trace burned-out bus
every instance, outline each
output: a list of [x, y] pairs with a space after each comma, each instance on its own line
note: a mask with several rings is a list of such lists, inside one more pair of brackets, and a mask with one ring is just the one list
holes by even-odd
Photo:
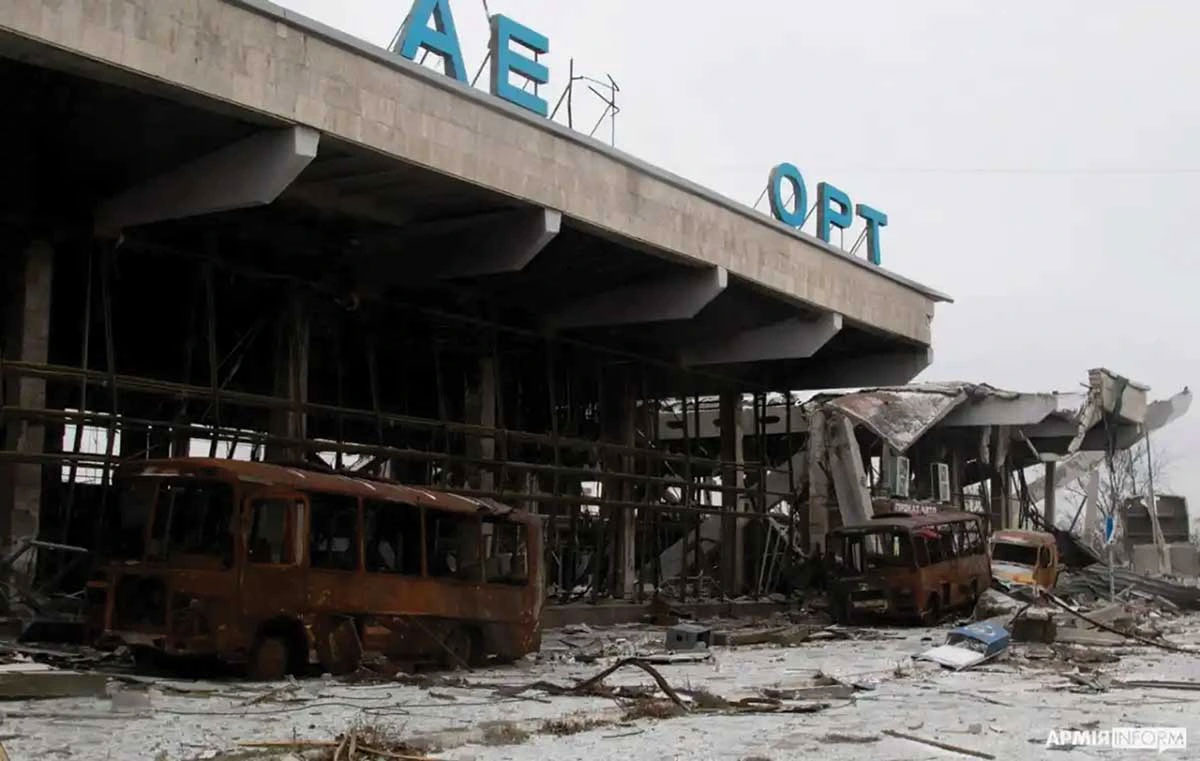
[[540, 647], [542, 530], [537, 516], [494, 503], [388, 482], [295, 467], [216, 459], [175, 459], [140, 462], [119, 470], [117, 511], [105, 522], [109, 558], [88, 588], [91, 623], [99, 642], [125, 644], [140, 652], [212, 656], [246, 664], [252, 677], [268, 680], [303, 670], [314, 654], [324, 670], [339, 673], [357, 668], [364, 649], [377, 650], [395, 659], [436, 660], [450, 666], [478, 663], [487, 658], [513, 659]]
[[875, 618], [903, 621], [912, 619], [934, 624], [947, 610], [971, 606], [990, 584], [991, 580], [983, 516], [962, 511], [948, 511], [925, 515], [894, 513], [878, 515], [867, 523], [835, 529], [829, 533], [826, 557], [830, 582], [830, 610], [838, 622]]

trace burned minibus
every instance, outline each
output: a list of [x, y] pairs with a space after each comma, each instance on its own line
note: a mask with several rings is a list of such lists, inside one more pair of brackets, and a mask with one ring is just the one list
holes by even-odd
[[989, 587], [991, 579], [983, 516], [962, 511], [947, 511], [926, 515], [891, 513], [876, 516], [867, 523], [839, 528], [830, 532], [825, 556], [830, 584], [830, 609], [836, 621], [844, 623], [873, 619], [937, 623], [948, 610], [973, 606], [980, 594]]
[[90, 625], [99, 644], [126, 644], [137, 652], [211, 656], [246, 665], [252, 677], [271, 680], [304, 670], [313, 654], [324, 670], [340, 674], [357, 668], [364, 648], [398, 659], [435, 660], [452, 667], [476, 664], [487, 658], [513, 659], [540, 647], [542, 529], [539, 517], [498, 504], [390, 482], [295, 467], [229, 460], [189, 458], [140, 462], [119, 470], [117, 512], [106, 523], [107, 560], [88, 586]]

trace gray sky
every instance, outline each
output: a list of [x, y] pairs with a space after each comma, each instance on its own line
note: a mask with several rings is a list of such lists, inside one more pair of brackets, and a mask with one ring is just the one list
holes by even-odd
[[[1077, 390], [1089, 367], [1104, 366], [1150, 385], [1155, 399], [1200, 382], [1200, 281], [1188, 238], [1200, 185], [1200, 72], [1200, 4], [1189, 2], [915, 0], [832, 3], [803, 0], [749, 0], [739, 3], [685, 0], [487, 0], [490, 7], [550, 37], [551, 105], [566, 83], [568, 58], [593, 77], [610, 73], [621, 86], [617, 147], [748, 204], [756, 202], [772, 165], [789, 160], [804, 172], [812, 200], [818, 180], [827, 180], [891, 217], [883, 236], [883, 266], [951, 294], [957, 303], [939, 306], [934, 325], [935, 362], [923, 379], [984, 381], [1016, 390]], [[409, 0], [276, 0], [280, 4], [376, 44], [386, 45], [410, 8]], [[1200, 511], [1200, 408], [1155, 439], [1170, 456], [1169, 485]], [[469, 72], [481, 65], [488, 41], [483, 0], [451, 0]], [[576, 119], [590, 129], [600, 109], [580, 98]]]

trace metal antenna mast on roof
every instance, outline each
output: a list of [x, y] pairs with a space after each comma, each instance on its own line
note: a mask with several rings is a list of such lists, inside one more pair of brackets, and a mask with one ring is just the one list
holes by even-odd
[[[615, 130], [616, 116], [621, 112], [615, 98], [621, 90], [611, 75], [606, 74], [607, 83], [584, 75], [577, 75], [575, 71], [574, 58], [569, 61], [569, 81], [549, 117], [553, 121], [564, 102], [567, 107], [567, 125], [574, 130], [574, 119], [573, 98], [575, 83], [580, 81], [588, 83], [588, 89], [605, 104], [605, 109], [588, 134], [593, 137], [607, 116], [610, 120], [610, 143], [615, 147]], [[596, 89], [597, 86], [606, 91], [608, 95]]]

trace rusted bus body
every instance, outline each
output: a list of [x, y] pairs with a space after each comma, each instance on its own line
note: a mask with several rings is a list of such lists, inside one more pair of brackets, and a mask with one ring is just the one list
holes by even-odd
[[874, 517], [869, 523], [839, 528], [830, 532], [826, 559], [829, 566], [831, 607], [835, 619], [841, 622], [872, 618], [900, 621], [937, 622], [946, 610], [970, 606], [991, 583], [983, 516], [967, 512], [946, 511], [929, 515], [888, 514]]
[[1022, 585], [1035, 585], [1044, 589], [1054, 588], [1060, 568], [1056, 538], [1051, 533], [1022, 530], [1000, 530], [992, 535], [990, 544], [991, 567], [993, 576], [1006, 582]]
[[363, 644], [397, 658], [436, 658], [450, 665], [477, 662], [490, 654], [508, 660], [538, 649], [540, 641], [542, 530], [537, 516], [492, 503], [391, 483], [274, 465], [211, 459], [174, 459], [139, 463], [118, 473], [121, 497], [108, 535], [113, 557], [90, 587], [93, 622], [99, 637], [177, 655], [215, 655], [232, 662], [249, 662], [252, 673], [269, 678], [304, 667], [313, 651], [326, 670], [343, 671], [356, 667]]

